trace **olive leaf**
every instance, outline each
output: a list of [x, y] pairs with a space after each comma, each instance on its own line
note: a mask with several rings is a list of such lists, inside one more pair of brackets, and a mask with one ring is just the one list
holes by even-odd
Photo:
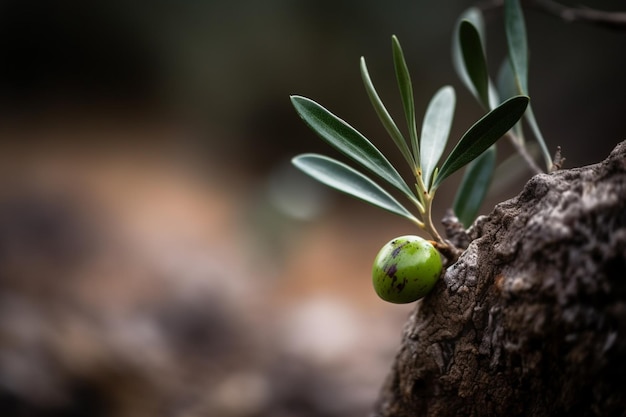
[[[519, 93], [521, 94], [528, 95], [528, 49], [524, 18], [519, 0], [505, 0], [504, 5], [505, 28], [509, 57]], [[552, 168], [552, 159], [544, 138], [537, 123], [531, 105], [527, 110], [525, 117], [542, 151], [542, 154], [548, 170]]]
[[496, 156], [496, 149], [493, 144], [480, 156], [470, 163], [465, 170], [465, 172], [454, 201], [453, 208], [455, 214], [466, 228], [472, 224], [488, 191], [492, 177], [494, 172]]
[[319, 181], [335, 189], [378, 207], [406, 218], [414, 222], [419, 224], [419, 220], [415, 217], [394, 198], [386, 191], [365, 175], [343, 163], [332, 158], [316, 154], [302, 154], [292, 159], [292, 163], [299, 169]]
[[466, 10], [458, 19], [452, 43], [452, 54], [454, 67], [458, 75], [468, 89], [485, 109], [494, 109], [500, 102], [498, 92], [488, 76], [486, 60], [486, 39], [482, 12], [478, 9], [473, 7]]
[[416, 198], [395, 168], [391, 164], [373, 144], [360, 133], [344, 121], [336, 116], [314, 101], [301, 96], [291, 96], [292, 103], [302, 120], [325, 141], [340, 151], [401, 191], [412, 201], [416, 201]]
[[489, 80], [483, 45], [480, 34], [474, 25], [467, 20], [463, 20], [460, 24], [459, 29], [459, 43], [464, 65], [468, 76], [474, 88], [474, 91], [478, 99], [486, 108], [490, 108], [489, 95]]
[[399, 41], [395, 35], [392, 38], [392, 48], [395, 71], [407, 124], [415, 161], [420, 161], [420, 150], [418, 142], [418, 136], [416, 124], [415, 109], [412, 84], [405, 58]]
[[441, 167], [433, 182], [432, 189], [436, 189], [444, 179], [480, 155], [515, 125], [526, 109], [530, 98], [523, 96], [516, 96], [509, 99], [485, 115], [466, 132], [457, 144]]
[[459, 34], [461, 22], [466, 21], [470, 22], [476, 29], [479, 33], [481, 39], [484, 39], [484, 23], [482, 15], [479, 9], [471, 7], [462, 14], [457, 21], [454, 34], [452, 41], [452, 54], [453, 64], [457, 74], [466, 87], [474, 96], [478, 98], [478, 95], [469, 75], [464, 60], [460, 40], [460, 34]]
[[[509, 59], [505, 58], [502, 63], [499, 70], [497, 80], [497, 88], [503, 98], [511, 97], [519, 94], [516, 83], [511, 64]], [[522, 122], [521, 120], [512, 128], [515, 135], [515, 139], [519, 141], [520, 144], [524, 144], [524, 133], [522, 127]]]
[[518, 87], [518, 91], [523, 94], [527, 94], [528, 52], [525, 26], [523, 14], [518, 0], [505, 0], [504, 6], [505, 32], [510, 60]]
[[361, 76], [367, 93], [371, 103], [375, 110], [381, 122], [407, 162], [408, 162], [412, 169], [416, 163], [413, 157], [402, 134], [381, 100], [372, 82], [366, 65], [365, 59], [361, 56], [360, 64]]
[[540, 146], [545, 163], [548, 170], [552, 170], [552, 158], [546, 144], [545, 139], [544, 139], [534, 115], [534, 113], [531, 106], [530, 106], [525, 114], [525, 118]]
[[520, 92], [516, 85], [515, 76], [513, 72], [512, 66], [509, 59], [505, 58], [502, 62], [499, 69], [497, 76], [497, 88], [501, 95], [506, 98], [511, 97], [515, 95], [520, 94]]
[[423, 181], [427, 190], [429, 189], [433, 172], [445, 148], [451, 128], [455, 106], [455, 94], [454, 89], [450, 86], [443, 87], [434, 95], [429, 104], [423, 121], [421, 138], [420, 139], [420, 166], [422, 171]]

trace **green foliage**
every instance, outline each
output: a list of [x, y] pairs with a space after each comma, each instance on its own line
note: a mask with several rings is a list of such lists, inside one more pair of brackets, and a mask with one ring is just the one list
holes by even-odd
[[415, 164], [415, 160], [402, 134], [381, 100], [371, 80], [366, 64], [365, 59], [361, 56], [360, 64], [361, 74], [365, 88], [371, 103], [381, 122], [407, 162], [411, 167]]
[[394, 198], [387, 192], [373, 181], [364, 175], [339, 161], [322, 155], [312, 154], [303, 154], [293, 159], [294, 165], [304, 172], [321, 182], [331, 187], [360, 199], [373, 205], [393, 213], [404, 217], [416, 223], [419, 221]]
[[527, 84], [528, 62], [528, 51], [525, 26], [522, 10], [518, 0], [508, 0], [504, 2], [505, 25], [505, 30], [510, 61], [513, 69], [517, 85], [518, 91], [527, 92], [528, 90]]
[[507, 132], [519, 119], [524, 113], [528, 104], [528, 97], [522, 96], [515, 96], [506, 101], [483, 117], [470, 128], [463, 136], [442, 166], [433, 184], [433, 188], [437, 188], [441, 181], [479, 156], [488, 148]]
[[469, 164], [466, 170], [453, 205], [453, 209], [457, 217], [465, 227], [469, 227], [476, 217], [482, 203], [487, 193], [494, 171], [496, 159], [496, 146], [492, 146], [480, 156]]
[[[519, 0], [506, 0], [504, 3], [505, 27], [509, 56], [509, 58], [513, 72], [518, 94], [528, 94], [528, 53], [527, 40], [524, 19]], [[534, 114], [531, 106], [526, 113], [526, 119], [541, 148], [545, 164], [548, 170], [552, 170], [552, 160], [544, 139], [536, 121]]]
[[[417, 207], [417, 215], [413, 214], [403, 206], [373, 180], [362, 173], [336, 160], [319, 155], [301, 155], [292, 160], [295, 166], [325, 184], [366, 202], [409, 219], [425, 230], [442, 246], [448, 245], [438, 233], [432, 222], [431, 215], [432, 202], [436, 191], [443, 181], [456, 171], [477, 158], [519, 121], [528, 103], [528, 97], [521, 95], [511, 98], [488, 113], [466, 131], [442, 165], [438, 165], [446, 146], [453, 119], [455, 100], [454, 88], [447, 86], [441, 88], [434, 96], [428, 105], [422, 126], [422, 136], [418, 136], [412, 85], [403, 52], [398, 39], [394, 36], [392, 40], [393, 61], [409, 134], [411, 148], [380, 98], [373, 84], [364, 59], [360, 61], [361, 74], [367, 94], [378, 117], [414, 174], [415, 192], [411, 189], [385, 156], [363, 135], [347, 123], [314, 101], [300, 96], [292, 96], [291, 101], [302, 120], [325, 141], [376, 176], [403, 193]], [[472, 48], [482, 53], [482, 47], [474, 48], [481, 42], [471, 25], [464, 29], [472, 33]], [[474, 61], [483, 66], [481, 89], [487, 92], [486, 67], [482, 58]], [[470, 79], [478, 80], [470, 70]], [[469, 57], [469, 51], [464, 54]]]
[[481, 105], [486, 109], [491, 109], [499, 105], [499, 99], [495, 89], [488, 76], [486, 60], [486, 47], [484, 21], [482, 14], [478, 8], [469, 8], [458, 19], [452, 42], [452, 55], [454, 67], [460, 79]]
[[485, 55], [480, 33], [476, 27], [466, 19], [460, 22], [459, 32], [459, 45], [464, 66], [465, 71], [473, 87], [473, 91], [478, 100], [486, 108], [490, 108], [489, 95], [489, 79]]
[[411, 79], [401, 46], [396, 36], [392, 36], [392, 47], [394, 64], [398, 85], [402, 100], [405, 115], [409, 131], [415, 162], [420, 160], [419, 151], [418, 136], [416, 124], [415, 109], [412, 85]]
[[491, 81], [488, 71], [484, 22], [481, 12], [475, 8], [468, 9], [458, 20], [452, 45], [453, 64], [460, 78], [487, 113], [465, 132], [441, 164], [453, 121], [456, 96], [452, 86], [445, 86], [438, 90], [428, 104], [421, 126], [421, 136], [418, 132], [413, 86], [402, 48], [397, 38], [392, 36], [392, 57], [409, 138], [404, 136], [375, 89], [364, 58], [360, 59], [360, 72], [367, 95], [379, 119], [413, 173], [412, 181], [408, 183], [372, 142], [350, 125], [311, 99], [299, 96], [291, 96], [292, 104], [303, 121], [325, 141], [380, 180], [401, 192], [417, 208], [414, 213], [403, 206], [387, 191], [366, 175], [343, 163], [321, 155], [307, 154], [294, 157], [293, 162], [296, 167], [325, 184], [380, 208], [408, 219], [430, 234], [441, 250], [448, 248], [448, 244], [438, 233], [432, 222], [431, 213], [432, 201], [437, 190], [446, 179], [463, 167], [467, 168], [454, 202], [455, 213], [466, 227], [473, 222], [487, 193], [495, 169], [496, 143], [502, 136], [508, 136], [520, 152], [521, 156], [529, 158], [520, 120], [524, 115], [543, 153], [547, 169], [551, 168], [550, 156], [529, 104], [528, 91], [528, 52], [523, 14], [518, 0], [504, 0], [506, 39], [509, 53], [496, 79], [498, 87]]
[[[504, 0], [504, 22], [508, 51], [508, 56], [502, 64], [497, 79], [497, 89], [490, 80], [486, 71], [485, 35], [483, 19], [480, 11], [475, 8], [468, 9], [459, 19], [453, 42], [453, 58], [458, 75], [483, 107], [492, 108], [501, 100], [519, 95], [528, 95], [528, 51], [524, 19], [519, 0]], [[454, 210], [459, 219], [467, 226], [472, 222], [483, 199], [490, 181], [468, 180], [479, 175], [476, 171], [481, 164], [469, 166], [455, 198]], [[529, 104], [524, 115], [541, 149], [547, 170], [552, 168], [551, 158], [543, 137], [534, 116], [531, 106]], [[528, 155], [521, 122], [515, 125], [507, 135], [520, 152], [520, 154]], [[485, 177], [487, 170], [493, 172], [494, 168], [489, 168], [488, 165], [483, 166]], [[533, 161], [527, 161], [531, 166], [535, 166]]]
[[425, 115], [422, 127], [422, 135], [420, 139], [420, 147], [422, 150], [420, 160], [424, 185], [428, 190], [432, 183], [431, 178], [442, 155], [448, 140], [454, 112], [456, 98], [454, 89], [449, 86], [445, 86], [434, 95], [429, 104]]
[[412, 199], [413, 194], [400, 175], [392, 165], [373, 144], [355, 129], [314, 101], [300, 96], [292, 96], [291, 101], [303, 121], [325, 141], [384, 180], [398, 189]]

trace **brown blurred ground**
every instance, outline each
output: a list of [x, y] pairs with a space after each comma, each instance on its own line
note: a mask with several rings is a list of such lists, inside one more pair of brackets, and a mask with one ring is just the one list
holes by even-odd
[[[51, 143], [26, 152], [6, 146], [2, 151], [3, 180], [0, 195], [0, 335], [0, 406], [10, 415], [117, 415], [121, 416], [164, 415], [351, 415], [365, 411], [383, 378], [407, 309], [386, 309], [369, 291], [367, 264], [377, 243], [369, 238], [363, 219], [352, 219], [348, 225], [337, 219], [305, 225], [274, 255], [269, 248], [252, 244], [265, 238], [251, 230], [255, 202], [248, 196], [263, 193], [234, 177], [227, 188], [213, 178], [210, 167], [196, 165], [191, 155], [153, 146], [148, 152], [128, 146], [79, 148], [65, 143]], [[149, 135], [153, 140], [172, 133], [171, 128], [142, 131], [135, 127], [132, 131], [95, 132], [100, 136]], [[387, 342], [371, 343], [372, 335]], [[75, 132], [57, 132], [66, 138]]]
[[[0, 5], [0, 405], [3, 416], [353, 416], [366, 414], [388, 369], [410, 306], [393, 306], [377, 300], [370, 286], [369, 269], [377, 249], [394, 236], [415, 232], [410, 224], [323, 189], [289, 168], [288, 158], [301, 151], [330, 151], [300, 124], [286, 97], [294, 92], [316, 98], [375, 138], [383, 138], [358, 81], [357, 58], [364, 53], [384, 97], [395, 97], [388, 37], [399, 34], [416, 78], [417, 107], [424, 108], [430, 95], [443, 83], [458, 85], [449, 62], [449, 38], [455, 18], [470, 2], [426, 8], [408, 0], [391, 7], [369, 2], [318, 2], [315, 6], [280, 2], [153, 2], [149, 4], [9, 1]], [[551, 147], [561, 145], [570, 164], [590, 163], [603, 157], [624, 132], [619, 114], [626, 98], [619, 35], [579, 26], [571, 27], [535, 14], [529, 27], [535, 65], [530, 72], [536, 113]], [[464, 129], [480, 112], [462, 88], [458, 88], [457, 132]], [[437, 216], [451, 203], [452, 191], [442, 190]], [[518, 192], [513, 185], [491, 199], [491, 204]], [[562, 56], [545, 53], [556, 44], [563, 48]], [[502, 45], [494, 35], [493, 49]]]

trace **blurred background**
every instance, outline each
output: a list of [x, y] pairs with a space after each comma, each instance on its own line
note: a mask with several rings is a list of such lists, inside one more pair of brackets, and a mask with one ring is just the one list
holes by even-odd
[[[359, 129], [401, 166], [402, 162], [375, 116], [360, 82], [358, 59], [365, 55], [375, 85], [397, 120], [402, 120], [391, 57], [391, 34], [399, 35], [412, 73], [419, 121], [431, 96], [442, 85], [453, 84], [458, 100], [451, 144], [483, 113], [453, 73], [450, 50], [452, 31], [458, 15], [476, 1], [288, 1], [156, 0], [151, 2], [6, 0], [0, 2], [0, 408], [2, 416], [366, 416], [399, 347], [403, 324], [414, 305], [398, 306], [378, 301], [370, 285], [370, 265], [380, 246], [397, 235], [419, 233], [410, 223], [319, 186], [289, 166], [291, 156], [311, 151], [337, 155], [304, 126], [289, 104], [289, 94], [300, 94], [318, 101]], [[626, 136], [625, 34], [583, 24], [569, 24], [531, 9], [526, 14], [531, 52], [530, 85], [534, 111], [552, 152], [561, 145], [567, 168], [599, 162]], [[501, 8], [486, 11], [489, 65], [496, 71], [504, 55]], [[481, 212], [518, 193], [531, 172], [524, 172], [492, 193]], [[458, 174], [438, 192], [436, 219], [451, 205]], [[616, 2], [587, 1], [586, 6], [610, 10]], [[509, 144], [499, 146], [500, 160], [512, 153]]]

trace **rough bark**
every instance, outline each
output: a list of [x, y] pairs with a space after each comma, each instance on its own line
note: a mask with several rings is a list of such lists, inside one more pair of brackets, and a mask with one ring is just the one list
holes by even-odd
[[404, 329], [402, 344], [375, 408], [374, 416], [618, 416], [626, 414], [626, 142], [622, 142], [602, 164], [534, 176], [518, 196], [497, 206], [490, 215], [479, 218], [468, 232], [469, 245], [458, 261], [449, 267], [432, 293], [417, 304]]

